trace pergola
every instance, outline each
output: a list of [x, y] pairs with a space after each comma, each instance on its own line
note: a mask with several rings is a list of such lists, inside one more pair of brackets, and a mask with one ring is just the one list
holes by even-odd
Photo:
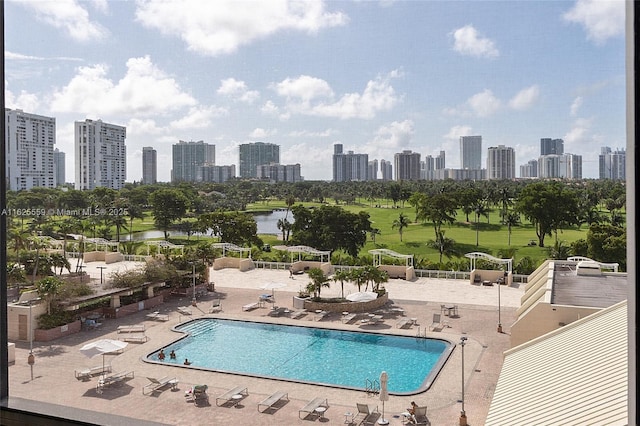
[[107, 240], [103, 238], [83, 238], [83, 245], [85, 252], [86, 250], [86, 244], [93, 244], [96, 246], [96, 250], [100, 251], [100, 247], [103, 247], [103, 250], [106, 252], [108, 248], [115, 247], [117, 252], [119, 244], [120, 243]]
[[386, 249], [375, 249], [373, 250], [369, 250], [369, 253], [373, 255], [373, 266], [378, 267], [376, 266], [382, 265], [382, 256], [389, 257], [400, 259], [405, 259], [405, 267], [413, 267], [413, 261], [414, 255], [407, 255], [398, 253], [392, 250]]
[[570, 261], [579, 262], [583, 261], [588, 262], [593, 262], [599, 265], [600, 268], [605, 269], [611, 270], [614, 272], [618, 272], [619, 263], [604, 263], [596, 261], [586, 257], [580, 256], [574, 256], [572, 257], [568, 257], [567, 260]]
[[151, 254], [150, 253], [150, 246], [155, 246], [161, 249], [171, 250], [175, 250], [179, 249], [181, 254], [183, 254], [184, 245], [176, 245], [170, 242], [163, 240], [155, 240], [151, 241], [144, 241], [147, 246], [147, 255]]
[[300, 261], [303, 254], [319, 257], [321, 262], [329, 262], [331, 251], [326, 251], [318, 250], [314, 248], [307, 246], [299, 245], [297, 246], [275, 246], [274, 249], [285, 251], [289, 252], [291, 257], [291, 262], [293, 262], [295, 254], [297, 253], [298, 261]]
[[507, 272], [512, 272], [512, 258], [507, 259], [503, 259], [497, 258], [488, 254], [480, 252], [472, 252], [465, 254], [465, 257], [470, 258], [470, 269], [472, 270], [476, 269], [476, 259], [484, 259], [490, 262], [501, 265], [507, 265]]
[[251, 259], [251, 249], [238, 246], [234, 244], [230, 243], [213, 243], [212, 246], [214, 248], [221, 248], [223, 252], [223, 258], [227, 252], [235, 252], [240, 254], [240, 257], [244, 257], [244, 253], [248, 253], [247, 258]]

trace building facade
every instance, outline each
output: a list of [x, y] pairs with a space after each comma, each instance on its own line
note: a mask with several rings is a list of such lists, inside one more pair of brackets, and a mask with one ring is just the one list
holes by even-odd
[[371, 180], [377, 180], [378, 178], [378, 170], [379, 166], [377, 158], [373, 160], [368, 162], [368, 179]]
[[118, 190], [123, 188], [126, 177], [126, 127], [102, 122], [102, 120], [88, 120], [75, 122], [75, 188], [79, 190], [92, 190], [98, 187], [105, 187]]
[[415, 153], [410, 150], [405, 150], [401, 153], [396, 153], [394, 157], [395, 180], [399, 181], [404, 180], [419, 180], [421, 167], [420, 164], [420, 159], [421, 155], [419, 153]]
[[241, 144], [239, 147], [239, 177], [247, 179], [253, 178], [257, 178], [257, 167], [263, 165], [268, 165], [272, 163], [280, 164], [280, 146], [273, 143], [255, 142], [253, 143]]
[[332, 159], [333, 182], [363, 181], [369, 180], [369, 165], [368, 154], [358, 154], [351, 151], [344, 153], [342, 144], [334, 144], [334, 153]]
[[612, 151], [611, 147], [603, 147], [599, 156], [599, 178], [601, 179], [626, 180], [626, 173], [625, 169], [626, 165], [626, 154], [624, 149]]
[[61, 186], [65, 185], [66, 181], [66, 156], [64, 152], [60, 151], [56, 148], [53, 153], [54, 166], [55, 184], [57, 186]]
[[142, 156], [142, 166], [143, 171], [142, 180], [142, 184], [148, 185], [157, 183], [157, 151], [152, 147], [143, 147]]
[[538, 176], [538, 161], [536, 160], [530, 160], [525, 164], [520, 166], [520, 177], [523, 178], [537, 178]]
[[486, 175], [487, 179], [515, 179], [515, 150], [511, 147], [507, 147], [503, 145], [500, 145], [496, 147], [488, 147], [487, 164], [487, 171]]
[[380, 160], [380, 165], [382, 180], [385, 181], [389, 181], [393, 180], [393, 166], [391, 162], [383, 159]]
[[5, 109], [5, 148], [4, 159], [6, 167], [8, 190], [28, 190], [34, 187], [48, 187], [52, 188], [56, 186], [54, 163], [54, 147], [56, 139], [56, 123], [55, 118], [26, 113], [21, 110]]
[[218, 166], [210, 164], [205, 164], [199, 167], [197, 179], [200, 182], [206, 182], [223, 183], [233, 178], [235, 178], [236, 174], [236, 165], [226, 165]]
[[541, 138], [540, 143], [540, 156], [549, 155], [560, 155], [564, 154], [564, 143], [563, 139]]
[[257, 167], [258, 180], [259, 179], [267, 180], [271, 182], [288, 182], [293, 183], [302, 181], [300, 164], [283, 165], [279, 164], [271, 164], [269, 165], [262, 165]]
[[463, 169], [476, 170], [482, 168], [482, 136], [460, 136], [460, 150], [461, 168]]
[[191, 141], [187, 142], [182, 140], [172, 146], [172, 162], [173, 166], [171, 174], [171, 182], [196, 182], [198, 178], [198, 173], [200, 166], [207, 164], [215, 165], [215, 145], [209, 144], [202, 141]]
[[582, 156], [568, 153], [560, 155], [554, 154], [540, 156], [538, 160], [538, 177], [543, 178], [582, 179]]

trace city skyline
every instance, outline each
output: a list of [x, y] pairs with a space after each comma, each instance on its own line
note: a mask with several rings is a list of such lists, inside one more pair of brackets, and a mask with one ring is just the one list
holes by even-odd
[[[625, 148], [624, 2], [305, 2], [298, 9], [287, 3], [270, 2], [250, 9], [233, 2], [63, 2], [8, 2], [5, 6], [6, 89], [7, 107], [56, 118], [56, 147], [65, 152], [67, 169], [74, 169], [73, 123], [89, 118], [127, 127], [127, 182], [142, 179], [142, 147], [154, 146], [160, 165], [171, 162], [171, 146], [180, 140], [201, 140], [216, 145], [216, 165], [238, 165], [238, 146], [259, 140], [281, 146], [280, 164], [300, 164], [305, 180], [329, 180], [334, 143], [342, 143], [345, 151], [368, 153], [370, 159], [392, 161], [395, 153], [410, 150], [424, 157], [446, 151], [448, 168], [460, 168], [459, 137], [482, 134], [484, 147], [504, 145], [515, 148], [517, 167], [538, 158], [540, 138], [564, 139], [564, 151], [583, 156], [583, 178], [597, 178], [600, 147]], [[158, 169], [158, 181], [171, 181], [169, 168]], [[482, 149], [482, 165], [486, 164], [487, 150]]]

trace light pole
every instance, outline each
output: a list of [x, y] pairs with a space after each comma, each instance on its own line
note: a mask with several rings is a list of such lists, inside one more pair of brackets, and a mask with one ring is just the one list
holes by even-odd
[[498, 333], [502, 333], [501, 316], [501, 283], [499, 279], [497, 283], [498, 291], [498, 320], [497, 331]]
[[195, 285], [196, 281], [195, 276], [195, 262], [192, 262], [192, 281], [193, 293], [192, 306], [195, 307], [197, 306], [196, 298]]
[[100, 269], [100, 280], [101, 286], [103, 283], [103, 270], [107, 268], [104, 266], [99, 266], [96, 268]]
[[28, 364], [30, 365], [30, 369], [31, 381], [33, 381], [33, 366], [35, 363], [35, 357], [33, 353], [33, 337], [32, 314], [32, 302], [40, 300], [40, 298], [37, 298], [29, 300], [29, 335], [30, 349], [28, 357]]
[[464, 387], [465, 383], [464, 376], [464, 348], [467, 337], [463, 336], [460, 339], [461, 350], [461, 354], [462, 378], [462, 399], [461, 397], [462, 407], [459, 422], [459, 426], [467, 426], [467, 419], [465, 410], [464, 405]]

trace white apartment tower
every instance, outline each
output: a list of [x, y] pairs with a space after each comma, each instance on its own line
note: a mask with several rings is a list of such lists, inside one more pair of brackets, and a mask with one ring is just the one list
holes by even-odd
[[7, 175], [7, 187], [11, 190], [28, 190], [34, 187], [55, 187], [54, 152], [54, 147], [56, 139], [56, 125], [55, 118], [26, 113], [21, 110], [5, 109], [5, 151], [4, 155]]
[[148, 185], [157, 183], [157, 151], [152, 147], [143, 147], [142, 158], [143, 173], [142, 180], [142, 184]]
[[126, 177], [126, 149], [125, 145], [126, 133], [126, 127], [102, 122], [102, 120], [88, 120], [75, 122], [75, 188], [79, 190], [92, 190], [98, 187], [105, 187], [117, 190], [123, 188]]
[[488, 148], [487, 165], [487, 172], [486, 176], [488, 180], [495, 179], [515, 179], [515, 150], [511, 147], [507, 147], [503, 145], [498, 145], [500, 146]]
[[460, 136], [460, 151], [461, 169], [478, 170], [482, 168], [482, 164], [481, 160], [482, 156], [482, 136]]

